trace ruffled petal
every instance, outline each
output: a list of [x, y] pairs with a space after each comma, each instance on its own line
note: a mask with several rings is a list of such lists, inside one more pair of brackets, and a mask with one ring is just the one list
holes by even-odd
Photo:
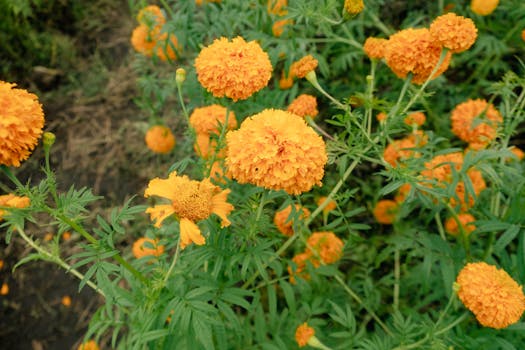
[[186, 246], [194, 242], [196, 245], [204, 245], [206, 241], [204, 237], [203, 237], [199, 228], [195, 223], [190, 220], [186, 218], [182, 218], [180, 221], [180, 245], [181, 249], [185, 249]]
[[154, 206], [146, 209], [146, 213], [150, 214], [150, 219], [155, 222], [154, 226], [158, 228], [159, 227], [160, 227], [163, 221], [171, 215], [175, 213], [173, 206], [169, 205], [156, 205]]
[[170, 173], [167, 179], [156, 178], [150, 181], [144, 195], [146, 198], [150, 196], [157, 196], [161, 197], [166, 198], [172, 201], [176, 200], [176, 191], [174, 191], [179, 180], [175, 171]]
[[212, 212], [218, 216], [222, 219], [221, 227], [225, 227], [231, 224], [227, 217], [234, 208], [234, 206], [227, 202], [227, 196], [231, 191], [228, 189], [226, 189], [217, 194], [212, 197]]

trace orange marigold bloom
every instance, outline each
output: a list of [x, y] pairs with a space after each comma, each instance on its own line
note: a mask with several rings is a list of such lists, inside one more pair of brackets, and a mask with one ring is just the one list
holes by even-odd
[[282, 16], [286, 14], [287, 12], [285, 8], [286, 7], [288, 6], [288, 0], [268, 0], [267, 9], [268, 13], [271, 14]]
[[67, 295], [61, 298], [61, 303], [66, 307], [70, 307], [72, 302], [71, 297]]
[[38, 101], [38, 97], [24, 89], [15, 88], [16, 84], [0, 81], [0, 165], [14, 166], [18, 168], [23, 160], [27, 159], [37, 143], [42, 133], [42, 129], [44, 125], [44, 116], [42, 106]]
[[71, 239], [71, 232], [67, 231], [65, 231], [64, 233], [63, 231], [61, 238], [65, 241], [67, 241]]
[[287, 109], [287, 111], [297, 115], [303, 118], [307, 116], [313, 118], [318, 115], [319, 112], [317, 108], [317, 101], [316, 97], [311, 95], [305, 94], [301, 94], [293, 100]]
[[0, 289], [0, 295], [7, 295], [9, 292], [9, 287], [7, 283], [3, 283]]
[[477, 37], [477, 29], [474, 23], [471, 19], [456, 15], [457, 14], [451, 12], [440, 16], [435, 19], [430, 26], [430, 33], [434, 39], [440, 43], [444, 47], [450, 50], [451, 52], [456, 53], [462, 52], [469, 49], [474, 43]]
[[412, 186], [408, 183], [406, 183], [399, 187], [395, 196], [394, 199], [397, 203], [401, 203], [405, 201], [410, 192]]
[[166, 23], [166, 19], [161, 9], [156, 5], [149, 5], [139, 11], [137, 15], [137, 20], [139, 23], [152, 28], [155, 26], [159, 26], [161, 27]]
[[343, 251], [344, 244], [342, 240], [337, 237], [333, 232], [327, 231], [321, 232], [314, 232], [307, 240], [308, 249], [305, 251], [315, 257], [319, 256], [324, 264], [331, 264], [336, 262], [341, 259]]
[[391, 224], [395, 221], [397, 213], [399, 208], [399, 204], [395, 201], [391, 200], [379, 200], [373, 210], [373, 214], [375, 218], [379, 223], [384, 224]]
[[216, 40], [210, 45], [202, 49], [195, 61], [195, 65], [198, 79], [202, 86], [210, 92], [216, 97], [229, 97], [234, 101], [246, 99], [267, 85], [272, 73], [272, 66], [268, 54], [262, 50], [259, 44], [255, 41], [247, 42], [241, 37], [234, 38], [231, 42], [225, 37]]
[[496, 110], [494, 106], [483, 99], [470, 99], [455, 107], [451, 114], [452, 132], [462, 140], [469, 143], [470, 148], [477, 150], [484, 148], [497, 136], [497, 128], [503, 121], [501, 114]]
[[311, 327], [310, 327], [306, 322], [297, 327], [295, 334], [295, 339], [299, 347], [303, 347], [307, 345], [309, 340], [315, 335], [315, 330]]
[[318, 60], [311, 55], [307, 55], [300, 59], [299, 61], [293, 62], [290, 68], [290, 75], [296, 77], [300, 78], [304, 78], [309, 72], [313, 71], [317, 68], [318, 64]]
[[476, 219], [472, 215], [468, 213], [460, 213], [456, 216], [461, 226], [458, 225], [458, 221], [453, 217], [448, 218], [445, 223], [445, 230], [450, 234], [454, 236], [460, 235], [462, 229], [466, 235], [471, 235], [469, 234], [477, 228], [473, 223]]
[[140, 258], [148, 256], [153, 256], [157, 257], [163, 254], [165, 249], [163, 245], [159, 245], [157, 240], [145, 237], [141, 237], [134, 242], [132, 248], [132, 252], [135, 258], [139, 259]]
[[484, 262], [468, 263], [460, 272], [457, 277], [456, 282], [459, 286], [458, 297], [469, 310], [473, 312], [480, 324], [486, 327], [501, 329], [506, 327], [519, 321], [525, 309], [525, 295], [523, 294], [522, 287], [503, 270]]
[[156, 39], [159, 34], [159, 29], [150, 30], [146, 25], [140, 25], [134, 29], [131, 36], [131, 43], [134, 49], [138, 52], [148, 57], [152, 56], [154, 50], [157, 43]]
[[[412, 82], [416, 84], [422, 84], [429, 78], [432, 71], [439, 61], [442, 50], [442, 46], [434, 40], [428, 29], [424, 28], [417, 29], [409, 28], [391, 35], [385, 46], [385, 57], [386, 63], [399, 78], [406, 78], [409, 73], [413, 73]], [[436, 78], [440, 75], [448, 68], [452, 54], [448, 52], [432, 79]]]
[[386, 121], [386, 120], [388, 116], [385, 112], [381, 112], [376, 115], [376, 119], [380, 122], [382, 122]]
[[[323, 208], [323, 212], [326, 213], [327, 213], [337, 208], [337, 204], [334, 200], [330, 200], [327, 205]], [[321, 196], [317, 201], [317, 205], [320, 206], [326, 201], [328, 197], [324, 196]]]
[[421, 126], [425, 123], [426, 119], [426, 115], [422, 112], [415, 112], [408, 114], [406, 118], [405, 116], [404, 122], [405, 124], [410, 126], [414, 125]]
[[224, 148], [218, 149], [217, 138], [211, 135], [204, 133], [198, 133], [195, 140], [194, 149], [198, 156], [204, 159], [209, 159], [214, 156], [221, 159], [226, 156], [226, 149]]
[[169, 200], [170, 204], [158, 204], [147, 209], [146, 213], [150, 214], [151, 221], [155, 221], [155, 227], [160, 227], [164, 220], [173, 215], [179, 219], [180, 227], [180, 245], [182, 249], [192, 243], [199, 245], [205, 244], [205, 239], [195, 222], [208, 218], [211, 214], [215, 214], [222, 219], [222, 227], [229, 226], [230, 222], [227, 217], [234, 208], [231, 204], [227, 202], [227, 197], [230, 192], [230, 189], [222, 190], [211, 183], [209, 179], [205, 179], [201, 181], [191, 180], [185, 175], [179, 177], [175, 171], [170, 173], [167, 179], [156, 178], [150, 181], [144, 195], [145, 197], [156, 196], [162, 197]]
[[320, 260], [312, 256], [310, 252], [305, 252], [300, 254], [295, 255], [292, 259], [296, 266], [295, 271], [290, 265], [287, 269], [289, 273], [290, 277], [289, 279], [292, 284], [297, 284], [296, 277], [299, 277], [306, 280], [310, 280], [310, 275], [304, 271], [306, 267], [308, 261], [316, 268], [320, 266]]
[[287, 236], [292, 236], [294, 232], [293, 228], [294, 224], [293, 216], [297, 216], [298, 219], [302, 220], [307, 218], [310, 216], [310, 212], [308, 209], [297, 204], [295, 204], [295, 211], [296, 215], [292, 215], [292, 206], [291, 204], [285, 208], [281, 210], [276, 212], [274, 216], [274, 223], [278, 230], [283, 234]]
[[353, 16], [357, 15], [358, 14], [363, 11], [364, 7], [364, 3], [363, 0], [345, 0], [344, 5], [344, 10], [349, 14]]
[[521, 161], [525, 157], [525, 153], [520, 149], [515, 146], [511, 146], [510, 149], [511, 152]]
[[97, 344], [94, 340], [89, 340], [88, 342], [80, 344], [77, 350], [100, 350], [99, 346]]
[[486, 16], [491, 14], [497, 7], [499, 3], [499, 0], [472, 0], [470, 6], [472, 11], [477, 14], [479, 15]]
[[[14, 194], [8, 194], [4, 195], [0, 195], [0, 207], [15, 208], [19, 208], [19, 209], [28, 207], [30, 204], [30, 200], [28, 197], [22, 196], [23, 197], [12, 195]], [[3, 217], [8, 211], [8, 209], [0, 209], [0, 221], [4, 220], [3, 219]]]
[[404, 138], [398, 140], [394, 140], [392, 143], [388, 144], [384, 151], [383, 157], [391, 166], [396, 167], [403, 164], [407, 159], [419, 157], [420, 153], [414, 150], [423, 146], [427, 143], [427, 139], [426, 135], [422, 132], [417, 132], [411, 134]]
[[[158, 39], [156, 43], [156, 56], [163, 61], [174, 60], [178, 57], [176, 52], [181, 50], [180, 46], [179, 46], [177, 37], [173, 34], [163, 33]], [[169, 35], [169, 41], [167, 40]]]
[[206, 107], [195, 108], [190, 116], [189, 121], [190, 125], [195, 129], [196, 133], [201, 134], [214, 134], [219, 135], [221, 131], [221, 125], [227, 124], [227, 130], [232, 130], [238, 127], [236, 117], [233, 111], [229, 111], [224, 107], [217, 104], [214, 104]]
[[229, 132], [226, 137], [227, 145], [226, 165], [231, 176], [241, 183], [249, 183], [269, 189], [278, 190], [283, 190], [290, 194], [298, 194], [309, 191], [316, 184], [320, 185], [324, 174], [324, 167], [327, 161], [326, 147], [322, 138], [299, 117], [291, 113], [282, 110], [266, 109], [260, 113], [245, 119], [238, 130]]
[[289, 19], [283, 19], [276, 21], [272, 26], [272, 34], [276, 37], [280, 37], [283, 33], [286, 26], [289, 25], [293, 24], [293, 20]]
[[289, 89], [293, 86], [294, 80], [293, 76], [291, 74], [287, 75], [286, 75], [284, 69], [281, 74], [281, 78], [279, 81], [279, 88], [283, 90]]
[[363, 45], [363, 49], [366, 55], [371, 59], [380, 59], [384, 58], [385, 50], [385, 46], [387, 42], [387, 39], [372, 37], [368, 37]]
[[168, 127], [160, 125], [156, 125], [149, 128], [145, 136], [145, 141], [148, 148], [155, 153], [166, 154], [172, 150], [176, 143], [174, 135]]

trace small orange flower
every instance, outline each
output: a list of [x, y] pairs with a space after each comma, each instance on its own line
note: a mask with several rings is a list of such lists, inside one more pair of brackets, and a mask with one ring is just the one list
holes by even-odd
[[[330, 200], [326, 206], [324, 207], [323, 212], [326, 214], [331, 211], [336, 209], [337, 207], [337, 205], [335, 201], [334, 200]], [[324, 196], [321, 196], [317, 201], [317, 205], [320, 206], [326, 201], [328, 197]]]
[[169, 33], [162, 33], [160, 37], [156, 40], [156, 49], [155, 53], [158, 58], [163, 61], [171, 60], [175, 60], [177, 57], [177, 52], [181, 50], [177, 37], [173, 34]]
[[420, 153], [414, 149], [420, 148], [427, 143], [427, 138], [425, 134], [421, 132], [416, 132], [418, 133], [413, 133], [402, 139], [396, 140], [389, 144], [387, 146], [384, 151], [383, 156], [386, 162], [388, 162], [392, 167], [403, 166], [407, 159], [420, 157]]
[[293, 24], [293, 20], [289, 19], [283, 19], [276, 21], [272, 26], [272, 34], [276, 37], [280, 37], [283, 33], [286, 26], [289, 25]]
[[145, 136], [145, 141], [148, 148], [152, 151], [156, 153], [163, 154], [167, 154], [172, 150], [176, 143], [174, 135], [168, 127], [160, 125], [155, 125], [150, 128], [147, 132]]
[[22, 161], [28, 158], [42, 134], [42, 129], [44, 125], [44, 116], [42, 106], [38, 101], [37, 96], [23, 89], [15, 88], [16, 84], [0, 81], [0, 141], [0, 165], [12, 166], [19, 167]]
[[525, 153], [522, 150], [515, 146], [511, 146], [510, 149], [511, 152], [521, 161], [525, 157]]
[[466, 213], [460, 213], [456, 216], [461, 226], [458, 225], [458, 221], [453, 217], [448, 218], [445, 223], [445, 230], [450, 234], [454, 236], [460, 235], [462, 229], [466, 235], [471, 235], [469, 234], [477, 228], [473, 223], [476, 219], [470, 214]]
[[0, 259], [0, 270], [3, 269], [4, 265], [4, 260]]
[[376, 118], [380, 123], [386, 121], [387, 117], [388, 117], [386, 113], [385, 112], [381, 112], [376, 115]]
[[394, 200], [398, 203], [403, 203], [410, 192], [411, 188], [411, 186], [409, 183], [405, 183], [407, 184], [404, 184], [398, 188], [397, 193], [394, 198]]
[[345, 0], [344, 5], [344, 10], [350, 15], [354, 16], [358, 14], [363, 11], [364, 7], [364, 3], [363, 0]]
[[295, 114], [303, 118], [307, 116], [313, 118], [318, 115], [319, 111], [317, 109], [317, 101], [316, 97], [311, 95], [306, 94], [302, 94], [295, 98], [292, 102], [287, 109], [287, 111]]
[[52, 240], [53, 238], [53, 233], [49, 233], [51, 232], [47, 233], [44, 236], [44, 241], [48, 242]]
[[327, 231], [321, 232], [314, 232], [307, 240], [308, 249], [305, 251], [315, 257], [319, 255], [324, 264], [332, 264], [336, 262], [341, 259], [343, 253], [343, 249], [344, 245], [343, 241], [336, 236], [333, 232]]
[[486, 327], [501, 329], [506, 327], [519, 321], [525, 309], [525, 295], [523, 294], [522, 287], [503, 270], [484, 262], [468, 263], [458, 274], [456, 281], [459, 287], [458, 293], [458, 297], [469, 310], [473, 312], [480, 324]]
[[372, 37], [368, 37], [363, 45], [363, 49], [366, 55], [371, 59], [380, 59], [384, 58], [385, 48], [386, 42], [387, 44], [387, 39]]
[[65, 231], [62, 235], [63, 236], [61, 236], [64, 241], [67, 241], [71, 239], [71, 233], [69, 231]]
[[305, 280], [310, 280], [310, 275], [304, 271], [306, 267], [308, 261], [316, 268], [320, 266], [320, 260], [312, 256], [310, 252], [305, 252], [300, 254], [295, 255], [292, 259], [296, 266], [295, 270], [289, 265], [287, 269], [289, 273], [290, 277], [289, 279], [292, 284], [297, 284], [296, 277], [299, 277]]
[[287, 74], [286, 76], [284, 69], [281, 74], [281, 78], [279, 81], [279, 88], [283, 90], [289, 89], [293, 86], [294, 80], [290, 73], [288, 76]]
[[97, 344], [94, 340], [89, 340], [88, 342], [78, 345], [80, 346], [76, 349], [79, 350], [100, 350], [98, 345]]
[[262, 50], [259, 44], [255, 41], [247, 42], [241, 37], [236, 37], [231, 42], [225, 37], [216, 40], [210, 45], [202, 49], [195, 61], [195, 66], [198, 79], [202, 86], [216, 97], [229, 97], [234, 101], [247, 99], [254, 93], [267, 86], [269, 80], [272, 74], [272, 66], [268, 54]]
[[285, 15], [287, 12], [285, 8], [286, 7], [288, 6], [288, 0], [268, 0], [267, 9], [268, 13], [276, 15], [281, 16]]
[[303, 347], [307, 345], [309, 340], [315, 335], [315, 330], [311, 327], [310, 327], [306, 322], [297, 327], [295, 334], [295, 339], [299, 347]]
[[521, 33], [521, 37], [524, 42], [525, 40], [525, 29], [523, 29]]
[[141, 237], [134, 242], [132, 248], [132, 252], [135, 258], [139, 259], [140, 258], [148, 256], [153, 256], [158, 257], [163, 254], [165, 249], [163, 245], [159, 245], [157, 240], [145, 237]]
[[62, 305], [64, 305], [66, 307], [70, 307], [72, 302], [71, 297], [66, 295], [67, 296], [63, 296], [61, 300]]
[[[284, 235], [288, 236], [292, 236], [294, 232], [293, 228], [294, 222], [292, 212], [292, 206], [291, 204], [285, 208], [281, 210], [276, 212], [274, 216], [274, 223], [278, 230]], [[295, 204], [295, 212], [298, 213], [296, 217], [300, 220], [306, 219], [310, 216], [310, 212], [308, 209], [297, 204]]]
[[425, 123], [426, 119], [425, 113], [421, 112], [414, 112], [409, 114], [407, 115], [409, 116], [405, 117], [404, 122], [405, 124], [410, 126], [414, 125], [421, 126]]
[[190, 125], [194, 128], [196, 133], [201, 134], [214, 134], [219, 135], [221, 131], [221, 126], [225, 124], [227, 119], [227, 130], [232, 130], [237, 128], [237, 121], [234, 112], [224, 107], [217, 104], [214, 104], [206, 107], [195, 108], [190, 116], [189, 121]]
[[222, 227], [229, 226], [230, 222], [227, 217], [234, 208], [231, 204], [227, 202], [227, 197], [230, 192], [230, 189], [222, 190], [211, 183], [209, 179], [205, 179], [201, 181], [190, 180], [187, 176], [178, 176], [175, 171], [170, 173], [167, 179], [156, 178], [150, 181], [145, 192], [145, 197], [156, 196], [166, 198], [171, 203], [167, 204], [158, 204], [147, 209], [146, 213], [150, 214], [151, 221], [155, 221], [154, 227], [160, 227], [164, 221], [169, 217], [175, 215], [179, 221], [180, 229], [180, 245], [182, 249], [192, 243], [199, 245], [205, 244], [205, 239], [195, 222], [206, 219], [214, 213], [222, 219]]
[[155, 47], [157, 43], [157, 38], [161, 29], [156, 29], [150, 30], [148, 26], [144, 25], [140, 25], [134, 29], [131, 36], [131, 43], [134, 49], [138, 52], [148, 57], [152, 56]]
[[469, 49], [474, 43], [477, 37], [477, 29], [474, 23], [471, 19], [456, 15], [457, 14], [451, 12], [440, 16], [435, 19], [430, 26], [430, 33], [434, 39], [443, 45], [443, 47], [448, 48], [451, 52], [456, 53], [462, 52]]
[[377, 221], [382, 224], [391, 224], [395, 221], [399, 206], [398, 202], [391, 200], [379, 200], [373, 210], [373, 214]]
[[9, 292], [9, 287], [7, 283], [3, 283], [0, 289], [0, 295], [7, 295]]
[[290, 68], [290, 75], [296, 77], [300, 78], [304, 78], [309, 72], [313, 71], [317, 68], [318, 64], [318, 60], [317, 60], [311, 55], [307, 55], [300, 59], [300, 60], [293, 63]]
[[472, 0], [470, 6], [472, 11], [477, 14], [479, 15], [486, 16], [491, 14], [497, 7], [499, 3], [499, 0]]
[[[24, 208], [28, 207], [30, 204], [30, 200], [28, 197], [22, 196], [23, 197], [12, 195], [14, 194], [8, 194], [4, 195], [0, 195], [0, 207], [15, 208], [21, 209]], [[3, 220], [3, 216], [7, 213], [8, 209], [0, 209], [0, 221], [2, 221]]]
[[145, 25], [151, 28], [155, 26], [163, 26], [166, 21], [165, 17], [161, 9], [156, 5], [150, 5], [141, 9], [137, 15], [137, 21], [141, 24]]

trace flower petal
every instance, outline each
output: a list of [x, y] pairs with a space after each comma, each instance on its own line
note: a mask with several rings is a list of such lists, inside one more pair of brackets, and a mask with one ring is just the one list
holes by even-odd
[[178, 181], [177, 175], [176, 171], [172, 171], [167, 179], [162, 179], [158, 178], [152, 179], [149, 183], [144, 195], [146, 198], [150, 196], [157, 196], [169, 199], [169, 200], [174, 201], [176, 198], [176, 193], [172, 190], [177, 187], [175, 186]]
[[163, 221], [175, 212], [173, 206], [169, 205], [156, 205], [154, 206], [146, 209], [146, 213], [150, 214], [150, 218], [152, 221], [156, 221], [154, 225], [156, 227], [160, 227]]
[[227, 217], [234, 208], [234, 206], [227, 202], [227, 197], [231, 190], [227, 189], [217, 194], [212, 197], [212, 212], [218, 216], [222, 219], [221, 227], [225, 227], [231, 224]]
[[186, 246], [192, 243], [199, 245], [204, 245], [206, 241], [204, 237], [203, 237], [199, 228], [195, 223], [190, 220], [186, 218], [181, 218], [180, 223], [180, 245], [181, 249], [185, 249]]

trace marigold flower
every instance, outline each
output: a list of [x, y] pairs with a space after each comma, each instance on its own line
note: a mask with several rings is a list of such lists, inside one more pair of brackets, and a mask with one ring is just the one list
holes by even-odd
[[[174, 60], [178, 57], [176, 52], [181, 50], [180, 46], [179, 46], [177, 37], [174, 34], [162, 33], [160, 37], [157, 39], [156, 46], [156, 55], [160, 60], [165, 61], [170, 60]], [[167, 40], [169, 35], [169, 41]]]
[[386, 120], [388, 116], [385, 112], [381, 112], [376, 115], [376, 118], [380, 123], [386, 121]]
[[289, 273], [290, 277], [289, 279], [292, 284], [297, 284], [296, 277], [299, 277], [306, 280], [310, 280], [310, 275], [304, 271], [305, 268], [308, 261], [316, 268], [320, 266], [320, 260], [313, 257], [310, 252], [304, 252], [294, 256], [292, 259], [296, 266], [295, 270], [289, 265], [287, 269]]
[[80, 344], [77, 350], [100, 350], [98, 345], [97, 344], [94, 340], [88, 340], [90, 341]]
[[408, 183], [406, 183], [399, 187], [395, 196], [394, 199], [397, 203], [403, 203], [406, 199], [410, 192], [412, 186]]
[[324, 264], [332, 264], [336, 262], [341, 259], [343, 251], [344, 244], [342, 240], [337, 237], [333, 232], [327, 231], [320, 232], [314, 232], [307, 240], [308, 249], [305, 251], [315, 257], [318, 255]]
[[137, 21], [142, 24], [151, 28], [155, 26], [158, 26], [162, 27], [166, 21], [166, 19], [161, 9], [156, 5], [149, 5], [139, 11], [137, 15]]
[[248, 118], [243, 122], [238, 130], [229, 132], [226, 137], [227, 145], [226, 165], [231, 176], [241, 183], [249, 183], [269, 189], [278, 190], [283, 190], [290, 194], [298, 194], [308, 191], [316, 184], [320, 185], [324, 174], [324, 167], [327, 161], [326, 147], [322, 138], [299, 117], [286, 111], [270, 109], [266, 109], [260, 113]]
[[280, 37], [283, 33], [286, 26], [289, 25], [293, 24], [293, 20], [289, 19], [282, 19], [274, 22], [272, 26], [272, 34], [276, 37]]
[[169, 200], [170, 204], [158, 204], [147, 209], [146, 213], [150, 214], [151, 221], [155, 221], [154, 227], [160, 227], [165, 219], [173, 215], [179, 219], [180, 227], [180, 245], [182, 249], [193, 242], [198, 245], [202, 245], [206, 242], [195, 222], [208, 218], [211, 214], [215, 214], [221, 218], [222, 222], [221, 227], [229, 226], [230, 222], [227, 217], [234, 208], [231, 204], [227, 202], [227, 197], [230, 192], [230, 189], [222, 190], [211, 183], [209, 179], [205, 179], [201, 181], [191, 180], [185, 175], [179, 177], [175, 171], [170, 173], [167, 179], [156, 178], [150, 181], [144, 195], [145, 197], [156, 196], [162, 197]]
[[521, 162], [525, 156], [525, 152], [522, 151], [522, 150], [515, 146], [511, 146], [510, 149], [510, 150]]
[[234, 112], [224, 107], [217, 104], [214, 104], [206, 107], [195, 108], [190, 116], [189, 121], [190, 125], [195, 129], [196, 133], [203, 134], [214, 134], [219, 135], [221, 131], [221, 125], [225, 125], [227, 121], [227, 130], [232, 130], [237, 128], [237, 121]]
[[155, 29], [151, 30], [148, 26], [144, 25], [140, 25], [134, 29], [131, 36], [131, 43], [134, 49], [138, 52], [146, 56], [151, 57], [157, 43], [157, 38], [159, 34], [159, 29]]
[[305, 94], [301, 94], [293, 100], [287, 109], [287, 111], [297, 115], [303, 118], [307, 116], [313, 118], [318, 115], [319, 111], [317, 109], [317, 101], [316, 97], [311, 95]]
[[3, 283], [0, 289], [0, 295], [7, 295], [9, 292], [9, 287], [7, 283]]
[[148, 148], [152, 151], [156, 153], [163, 154], [167, 154], [172, 150], [176, 143], [174, 135], [168, 127], [160, 125], [156, 125], [149, 128], [145, 136], [145, 141]]
[[384, 224], [391, 224], [395, 221], [397, 213], [399, 208], [399, 204], [393, 200], [381, 200], [376, 203], [376, 205], [373, 210], [373, 214], [375, 218], [379, 223]]
[[452, 132], [462, 140], [469, 143], [470, 148], [477, 150], [484, 148], [492, 141], [496, 138], [497, 132], [497, 128], [503, 121], [501, 114], [494, 108], [494, 106], [483, 99], [470, 99], [455, 107], [451, 114], [451, 122]]
[[499, 0], [472, 0], [470, 6], [472, 11], [477, 14], [479, 15], [486, 16], [491, 14], [497, 7], [499, 3]]
[[246, 99], [267, 85], [272, 73], [272, 66], [268, 54], [264, 52], [258, 43], [254, 41], [247, 42], [241, 37], [234, 38], [231, 42], [225, 37], [216, 40], [210, 45], [202, 49], [195, 61], [195, 65], [198, 79], [202, 86], [210, 92], [216, 97], [229, 97], [234, 101]]
[[524, 42], [525, 40], [525, 29], [523, 29], [521, 33], [521, 37]]
[[[422, 84], [429, 78], [432, 71], [439, 61], [442, 50], [442, 46], [434, 40], [428, 29], [424, 28], [417, 29], [409, 28], [391, 35], [385, 46], [385, 57], [386, 63], [399, 78], [405, 78], [409, 73], [413, 73], [412, 82], [416, 84]], [[448, 52], [443, 61], [432, 78], [433, 79], [439, 76], [448, 68], [452, 54]]]
[[226, 149], [224, 148], [218, 149], [217, 138], [211, 135], [204, 133], [198, 133], [195, 140], [194, 149], [198, 156], [204, 159], [209, 159], [213, 157], [223, 159], [226, 155]]
[[71, 297], [67, 295], [61, 298], [61, 304], [65, 306], [66, 307], [70, 307], [72, 302]]
[[371, 59], [380, 59], [384, 58], [385, 50], [385, 46], [387, 42], [387, 39], [372, 37], [370, 37], [365, 40], [364, 46], [363, 44], [363, 49], [366, 55]]
[[294, 80], [293, 76], [291, 74], [287, 75], [286, 75], [284, 69], [281, 74], [281, 78], [279, 81], [279, 88], [283, 90], [289, 89], [293, 86]]
[[453, 53], [458, 53], [469, 49], [474, 43], [477, 37], [477, 29], [474, 23], [471, 19], [456, 15], [457, 14], [451, 12], [440, 16], [435, 19], [430, 26], [429, 30], [432, 37], [444, 47], [448, 49]]
[[525, 308], [525, 298], [521, 286], [516, 283], [516, 281], [503, 270], [484, 262], [468, 263], [459, 273], [455, 282], [459, 285], [458, 297], [469, 310], [473, 312], [480, 324], [486, 327], [498, 329], [504, 328], [519, 321]]
[[[445, 231], [454, 236], [460, 235], [462, 229], [466, 235], [471, 235], [469, 234], [477, 228], [473, 223], [476, 219], [472, 215], [468, 213], [458, 213], [457, 216], [457, 220], [453, 217], [448, 218], [445, 222]], [[460, 224], [458, 226], [458, 219]], [[460, 227], [461, 224], [461, 229]]]
[[65, 241], [67, 241], [71, 239], [71, 232], [67, 231], [66, 231], [62, 233], [61, 238]]
[[344, 10], [349, 14], [353, 16], [357, 15], [358, 14], [363, 11], [364, 7], [364, 3], [363, 0], [345, 0], [344, 5]]
[[307, 55], [300, 59], [299, 61], [293, 62], [290, 68], [290, 75], [300, 78], [304, 78], [309, 72], [313, 71], [317, 68], [318, 64], [318, 60], [311, 55]]
[[288, 0], [268, 0], [267, 6], [267, 10], [269, 14], [273, 14], [275, 15], [282, 16], [286, 14], [287, 12], [285, 8], [286, 7], [288, 6]]
[[132, 252], [134, 257], [138, 259], [144, 257], [149, 256], [153, 256], [157, 257], [163, 254], [165, 249], [163, 245], [159, 245], [157, 240], [145, 237], [141, 237], [134, 242], [132, 248]]
[[0, 141], [0, 165], [14, 166], [18, 168], [23, 160], [27, 159], [37, 143], [39, 138], [42, 134], [42, 129], [44, 125], [44, 116], [42, 106], [38, 101], [38, 97], [24, 89], [15, 88], [16, 84], [0, 81]]
[[53, 233], [49, 232], [45, 234], [43, 240], [44, 238], [44, 241], [48, 242], [52, 240], [53, 238]]
[[[15, 208], [19, 208], [19, 209], [28, 207], [31, 203], [29, 198], [24, 196], [20, 197], [21, 196], [16, 196], [12, 194], [8, 194], [4, 195], [0, 195], [0, 207]], [[2, 221], [3, 220], [3, 216], [8, 212], [8, 209], [0, 209], [0, 221]]]
[[295, 334], [295, 339], [299, 347], [303, 347], [307, 345], [309, 340], [315, 335], [315, 330], [311, 327], [310, 327], [306, 322], [297, 327]]
[[[274, 223], [278, 230], [283, 234], [287, 236], [292, 236], [294, 232], [293, 228], [294, 222], [292, 212], [292, 206], [291, 204], [285, 208], [281, 210], [276, 212], [274, 216]], [[310, 212], [308, 209], [297, 204], [295, 204], [295, 212], [298, 213], [298, 219], [302, 220], [307, 218], [310, 216]]]
[[405, 124], [410, 126], [414, 125], [421, 126], [425, 123], [426, 119], [425, 113], [421, 112], [415, 112], [408, 114], [406, 118], [405, 116], [404, 122]]
[[[337, 208], [337, 203], [333, 200], [331, 199], [328, 203], [323, 209], [323, 211], [325, 214]], [[317, 205], [320, 206], [326, 201], [328, 197], [324, 196], [321, 196], [317, 201]]]
[[4, 260], [0, 259], [0, 270], [3, 269], [4, 265]]
[[391, 166], [396, 167], [403, 164], [407, 159], [419, 157], [420, 153], [414, 150], [423, 146], [427, 143], [427, 139], [426, 135], [422, 132], [416, 132], [418, 133], [413, 133], [404, 138], [397, 140], [395, 140], [389, 144], [388, 144], [383, 153], [383, 157]]

